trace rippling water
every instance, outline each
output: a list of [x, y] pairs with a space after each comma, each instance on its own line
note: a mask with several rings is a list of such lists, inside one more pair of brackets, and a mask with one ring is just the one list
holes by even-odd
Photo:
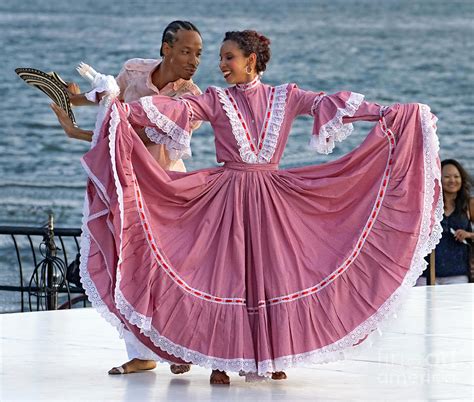
[[[195, 82], [203, 89], [210, 85], [226, 85], [217, 69], [219, 45], [226, 30], [257, 29], [271, 38], [273, 55], [263, 80], [269, 83], [296, 82], [300, 87], [331, 92], [347, 88], [365, 94], [367, 99], [386, 104], [397, 102], [420, 102], [429, 104], [437, 115], [442, 158], [458, 158], [472, 174], [474, 170], [473, 90], [474, 14], [473, 1], [407, 0], [373, 0], [287, 1], [277, 0], [225, 2], [210, 0], [169, 2], [120, 0], [104, 1], [3, 0], [0, 4], [0, 42], [2, 51], [0, 75], [0, 94], [3, 108], [0, 119], [0, 225], [39, 225], [45, 222], [49, 210], [53, 211], [59, 226], [80, 226], [85, 178], [79, 160], [89, 145], [65, 137], [48, 105], [49, 101], [42, 93], [26, 86], [13, 71], [16, 67], [33, 67], [48, 71], [56, 70], [65, 80], [75, 80], [86, 88], [86, 84], [75, 72], [75, 66], [82, 60], [104, 73], [117, 74], [123, 62], [132, 57], [158, 57], [162, 29], [173, 19], [189, 19], [200, 28], [204, 41], [204, 54]], [[367, 125], [359, 124], [356, 132], [329, 157], [314, 154], [306, 149], [311, 127], [310, 119], [300, 118], [295, 125], [281, 165], [286, 166], [320, 163], [339, 157], [359, 144], [367, 131]], [[193, 160], [185, 163], [190, 170], [215, 164], [214, 147], [210, 126], [205, 126], [193, 136]], [[79, 108], [75, 112], [80, 126], [93, 128], [94, 108]], [[10, 278], [5, 268], [5, 243], [0, 242], [0, 278]]]

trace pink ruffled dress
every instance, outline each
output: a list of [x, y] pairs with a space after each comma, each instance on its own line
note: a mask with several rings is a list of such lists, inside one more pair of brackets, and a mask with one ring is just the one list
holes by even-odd
[[[83, 284], [94, 307], [147, 357], [177, 363], [187, 362], [214, 369], [263, 375], [300, 364], [318, 363], [341, 358], [389, 316], [426, 266], [423, 258], [438, 242], [443, 211], [435, 118], [425, 104], [405, 104], [385, 108], [364, 101], [361, 94], [346, 92], [330, 95], [301, 90], [294, 83], [271, 87], [256, 80], [248, 85], [226, 88], [211, 87], [203, 94], [174, 100], [164, 96], [145, 97], [133, 104], [112, 103], [96, 145], [82, 159], [89, 178], [84, 213], [81, 272]], [[170, 140], [164, 141], [175, 150], [185, 152], [190, 146], [190, 126], [197, 120], [209, 121], [214, 129], [217, 160], [224, 165], [186, 173], [165, 171], [154, 161], [132, 127], [143, 126]], [[327, 164], [288, 169], [278, 169], [293, 121], [298, 115], [312, 115], [314, 122], [311, 144], [320, 152], [328, 153], [352, 131], [351, 121], [364, 120], [376, 122], [362, 145], [343, 157]]]

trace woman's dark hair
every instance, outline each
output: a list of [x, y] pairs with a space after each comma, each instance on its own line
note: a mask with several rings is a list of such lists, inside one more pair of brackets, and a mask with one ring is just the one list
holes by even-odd
[[258, 74], [266, 70], [266, 65], [270, 59], [271, 55], [270, 46], [270, 40], [266, 37], [253, 30], [247, 30], [243, 31], [232, 31], [226, 32], [223, 42], [230, 40], [236, 42], [247, 58], [252, 53], [256, 53], [256, 70]]
[[176, 40], [176, 35], [179, 30], [184, 30], [197, 32], [201, 36], [200, 32], [195, 25], [188, 21], [177, 20], [172, 22], [167, 26], [163, 32], [162, 39], [162, 44], [160, 50], [160, 56], [164, 56], [163, 55], [162, 47], [164, 43], [168, 43], [171, 47]]
[[459, 212], [463, 211], [463, 212], [467, 213], [469, 206], [470, 195], [470, 191], [472, 184], [472, 180], [468, 173], [462, 166], [459, 162], [453, 159], [446, 159], [441, 162], [441, 168], [447, 165], [452, 165], [456, 167], [460, 174], [461, 178], [461, 188], [458, 192], [456, 196], [455, 205], [455, 210]]

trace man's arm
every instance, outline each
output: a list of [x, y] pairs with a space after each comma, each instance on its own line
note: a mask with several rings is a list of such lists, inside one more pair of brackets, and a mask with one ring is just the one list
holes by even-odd
[[[92, 141], [93, 131], [87, 130], [82, 129], [73, 125], [72, 121], [64, 110], [55, 104], [53, 103], [51, 107], [58, 119], [58, 121], [69, 138], [71, 138], [85, 141], [90, 142]], [[135, 130], [138, 135], [141, 139], [145, 145], [153, 144], [146, 134], [144, 128], [140, 128]]]
[[70, 100], [71, 104], [75, 106], [94, 105], [96, 105], [96, 103], [91, 101], [86, 98], [85, 94], [81, 93], [80, 94], [80, 89], [78, 85], [77, 84], [73, 82], [69, 82], [67, 87], [66, 90], [68, 93]]

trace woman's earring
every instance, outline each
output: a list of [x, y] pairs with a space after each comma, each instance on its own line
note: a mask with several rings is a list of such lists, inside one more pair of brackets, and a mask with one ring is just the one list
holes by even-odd
[[245, 71], [247, 75], [251, 75], [252, 74], [252, 70], [248, 64], [245, 69]]

